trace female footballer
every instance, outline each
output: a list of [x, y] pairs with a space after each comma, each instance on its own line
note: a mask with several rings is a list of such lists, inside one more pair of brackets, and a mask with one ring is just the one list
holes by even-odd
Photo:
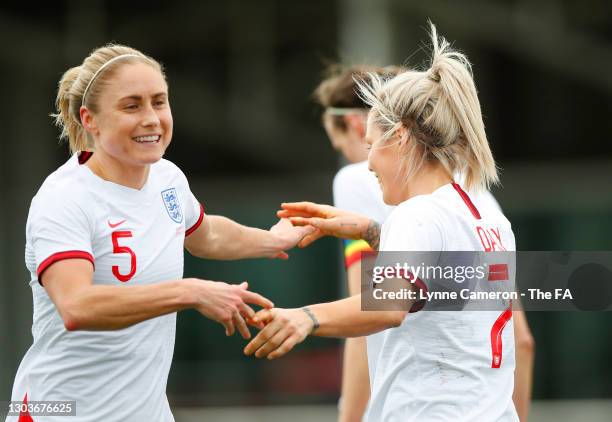
[[[357, 81], [367, 79], [367, 73], [375, 73], [384, 78], [391, 77], [406, 69], [395, 67], [378, 67], [361, 65], [344, 68], [333, 66], [328, 70], [328, 75], [315, 90], [315, 99], [324, 109], [322, 119], [324, 127], [333, 147], [350, 163], [339, 170], [334, 179], [333, 188], [334, 207], [359, 214], [383, 224], [393, 208], [383, 202], [381, 189], [374, 174], [369, 170], [367, 160], [368, 151], [364, 141], [368, 107], [358, 92]], [[362, 420], [370, 393], [365, 337], [347, 338], [344, 349], [341, 398], [338, 422], [357, 422]], [[513, 400], [521, 422], [527, 421], [531, 393], [534, 352], [534, 341], [523, 310], [513, 310], [516, 360], [515, 384]], [[361, 293], [361, 276], [360, 263], [363, 252], [372, 250], [363, 239], [344, 240], [344, 253], [349, 295]], [[473, 195], [480, 200], [489, 202], [494, 207], [500, 206], [488, 190]]]
[[[486, 249], [478, 235], [477, 228], [493, 230], [499, 235], [498, 247], [511, 252], [516, 246], [510, 224], [498, 208], [485, 201], [472, 200], [466, 192], [485, 188], [498, 180], [497, 170], [486, 137], [479, 104], [469, 62], [463, 54], [453, 51], [432, 25], [433, 56], [430, 67], [424, 71], [407, 71], [385, 82], [374, 73], [369, 82], [360, 84], [360, 93], [371, 107], [366, 126], [366, 141], [371, 147], [368, 160], [380, 183], [385, 203], [396, 206], [382, 227], [369, 218], [331, 207], [308, 203], [284, 204], [280, 215], [292, 218], [292, 222], [298, 225], [308, 224], [318, 230], [302, 239], [302, 247], [324, 235], [366, 240], [373, 249], [385, 251], [482, 251]], [[347, 337], [367, 335], [371, 393], [366, 419], [375, 422], [428, 420], [451, 421], [517, 421], [518, 417], [512, 400], [514, 364], [514, 343], [510, 307], [501, 312], [361, 311], [361, 297], [357, 295], [343, 300], [296, 309], [270, 309], [259, 311], [253, 322], [267, 324], [245, 348], [245, 353], [272, 359], [283, 355], [309, 335]], [[465, 190], [452, 178], [456, 174], [464, 174]], [[425, 279], [423, 289], [430, 288]]]
[[[238, 330], [245, 339], [251, 337], [244, 319], [255, 315], [249, 304], [272, 307], [270, 300], [248, 290], [247, 282], [237, 285], [198, 279], [183, 279], [183, 248], [195, 256], [216, 259], [236, 259], [256, 257], [287, 258], [285, 251], [293, 246], [307, 233], [283, 219], [269, 231], [242, 226], [224, 217], [206, 215], [203, 208], [191, 192], [186, 177], [176, 165], [162, 158], [172, 138], [173, 125], [166, 79], [160, 63], [136, 50], [122, 45], [110, 45], [93, 51], [80, 66], [69, 69], [61, 79], [57, 96], [57, 121], [70, 145], [72, 157], [46, 179], [32, 201], [26, 228], [26, 265], [31, 274], [30, 284], [33, 294], [33, 342], [15, 374], [12, 401], [76, 401], [76, 416], [67, 417], [60, 412], [43, 420], [104, 421], [174, 421], [165, 392], [174, 347], [176, 312], [190, 308], [223, 325], [228, 336]], [[33, 421], [26, 410], [19, 417], [19, 421]]]

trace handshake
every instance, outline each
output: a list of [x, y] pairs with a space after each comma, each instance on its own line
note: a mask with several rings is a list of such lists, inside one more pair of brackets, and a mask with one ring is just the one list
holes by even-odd
[[[272, 302], [259, 294], [249, 291], [247, 281], [237, 285], [204, 280], [190, 279], [188, 283], [195, 283], [195, 287], [200, 289], [202, 300], [194, 307], [203, 315], [222, 324], [225, 328], [226, 335], [231, 336], [237, 331], [246, 339], [250, 339], [251, 335], [248, 324], [261, 330], [243, 350], [246, 355], [254, 354], [259, 358], [267, 357], [271, 359], [282, 356], [288, 352], [297, 344], [301, 342], [319, 326], [315, 316], [308, 308], [294, 309], [287, 309], [275, 308]], [[263, 307], [257, 314], [248, 304], [255, 304]]]
[[254, 355], [259, 358], [263, 358], [274, 359], [282, 356], [292, 350], [294, 346], [304, 341], [306, 337], [317, 329], [319, 325], [318, 321], [308, 306], [300, 309], [283, 309], [279, 308], [263, 309], [256, 313], [254, 317], [248, 320], [250, 324], [260, 329], [260, 331], [249, 343], [244, 349], [245, 355]]
[[[248, 290], [248, 283], [244, 282], [238, 285], [232, 285], [220, 282], [196, 280], [207, 285], [207, 293], [199, 295], [200, 302], [194, 307], [205, 316], [224, 325], [227, 335], [233, 335], [237, 329], [245, 340], [251, 338], [248, 324], [260, 330], [244, 349], [246, 355], [254, 355], [259, 358], [275, 359], [282, 356], [290, 351], [296, 345], [304, 341], [307, 336], [317, 330], [319, 323], [315, 312], [308, 307], [293, 309], [275, 308], [273, 303], [265, 297]], [[280, 237], [290, 239], [286, 242], [303, 248], [326, 235], [349, 239], [365, 239], [374, 245], [378, 244], [378, 224], [368, 218], [329, 206], [316, 204], [309, 202], [283, 203], [277, 214], [282, 220], [270, 230]], [[301, 237], [297, 239], [291, 228], [297, 226], [309, 229], [301, 232]], [[260, 305], [263, 309], [256, 313], [248, 304]]]

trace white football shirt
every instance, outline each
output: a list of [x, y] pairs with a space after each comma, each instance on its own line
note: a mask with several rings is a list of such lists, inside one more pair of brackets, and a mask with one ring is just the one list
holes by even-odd
[[[383, 224], [395, 207], [384, 204], [379, 183], [373, 173], [369, 170], [367, 161], [358, 163], [347, 165], [340, 170], [334, 179], [333, 187], [334, 205], [339, 208], [367, 216]], [[344, 258], [346, 269], [361, 260], [361, 252], [372, 251], [365, 240], [344, 240]], [[484, 209], [491, 209], [501, 213], [501, 208], [493, 196], [489, 191], [483, 191], [476, 194], [469, 194]], [[379, 356], [381, 347], [384, 343], [380, 341], [368, 341], [367, 347], [370, 364], [371, 382], [373, 383], [372, 373], [376, 371], [372, 363], [374, 356]], [[460, 184], [463, 176], [457, 175], [456, 179]]]
[[[372, 393], [366, 419], [372, 422], [405, 422], [426, 420], [445, 421], [518, 421], [512, 398], [514, 365], [514, 339], [510, 308], [502, 312], [480, 311], [424, 311], [408, 314], [400, 326], [382, 331], [368, 337], [368, 355]], [[483, 251], [492, 244], [483, 245], [478, 234], [479, 230], [495, 234], [496, 241], [493, 250], [515, 251], [515, 242], [510, 223], [503, 215], [491, 195], [482, 194], [473, 200], [456, 184], [447, 184], [428, 195], [418, 195], [398, 205], [383, 224], [380, 251]]]
[[[19, 366], [12, 391], [12, 401], [26, 401], [76, 400], [76, 417], [33, 417], [35, 422], [69, 420], [76, 422], [123, 421], [174, 421], [165, 392], [174, 348], [176, 313], [160, 316], [123, 329], [111, 331], [67, 331], [59, 314], [40, 282], [41, 274], [53, 263], [63, 259], [77, 258], [86, 259], [94, 265], [93, 284], [114, 286], [145, 285], [183, 278], [184, 238], [199, 226], [203, 218], [203, 209], [189, 189], [187, 179], [177, 166], [163, 159], [151, 166], [146, 184], [139, 190], [108, 182], [98, 177], [83, 163], [92, 153], [80, 153], [75, 155], [47, 178], [32, 201], [27, 222], [25, 259], [31, 278], [29, 283], [33, 293], [33, 342]], [[16, 421], [18, 417], [8, 417], [7, 421]]]

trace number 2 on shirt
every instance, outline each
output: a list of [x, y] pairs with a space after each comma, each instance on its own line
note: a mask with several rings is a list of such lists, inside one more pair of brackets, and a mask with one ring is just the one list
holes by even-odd
[[134, 275], [136, 271], [136, 255], [132, 249], [126, 246], [119, 246], [119, 238], [132, 238], [132, 231], [116, 231], [112, 233], [113, 253], [117, 254], [122, 253], [129, 253], [131, 258], [130, 259], [130, 270], [128, 274], [121, 274], [119, 270], [119, 266], [115, 265], [112, 266], [112, 273], [118, 280], [122, 282], [126, 282], [130, 280]]

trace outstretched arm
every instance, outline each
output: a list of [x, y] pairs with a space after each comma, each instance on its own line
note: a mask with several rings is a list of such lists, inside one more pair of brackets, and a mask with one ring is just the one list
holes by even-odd
[[262, 257], [288, 259], [285, 250], [293, 248], [305, 236], [315, 230], [310, 227], [293, 227], [289, 220], [283, 219], [269, 230], [264, 230], [242, 225], [228, 218], [220, 216], [205, 216], [202, 223], [195, 231], [185, 238], [185, 247], [192, 255], [202, 258], [225, 260], [230, 260]]
[[294, 225], [299, 226], [312, 226], [315, 230], [311, 233], [306, 235], [297, 246], [301, 247], [305, 247], [323, 236], [331, 236], [348, 239], [362, 239], [368, 242], [368, 243], [373, 250], [378, 250], [380, 239], [380, 224], [370, 218], [354, 213], [342, 210], [331, 206], [312, 203], [310, 202], [300, 202], [296, 203], [284, 203], [280, 205], [282, 209], [276, 213], [281, 218], [289, 218]]
[[407, 311], [361, 311], [361, 294], [349, 298], [327, 303], [312, 305], [303, 308], [287, 309], [279, 308], [260, 310], [252, 320], [253, 323], [262, 323], [267, 324], [244, 349], [246, 356], [254, 353], [256, 357], [272, 359], [280, 357], [287, 353], [297, 344], [302, 342], [309, 335], [328, 337], [355, 337], [367, 335], [392, 327], [400, 326]]
[[245, 320], [252, 317], [256, 314], [247, 304], [255, 304], [266, 307], [273, 307], [272, 302], [256, 293], [247, 290], [248, 286], [246, 282], [239, 285], [196, 279], [184, 279], [145, 285], [105, 285], [93, 284], [93, 267], [89, 261], [78, 259], [66, 259], [53, 264], [39, 276], [41, 283], [58, 310], [67, 330], [115, 330], [124, 328], [152, 318], [190, 308], [195, 309], [207, 317], [224, 325], [227, 335], [232, 335], [237, 329], [244, 338], [251, 338]]

